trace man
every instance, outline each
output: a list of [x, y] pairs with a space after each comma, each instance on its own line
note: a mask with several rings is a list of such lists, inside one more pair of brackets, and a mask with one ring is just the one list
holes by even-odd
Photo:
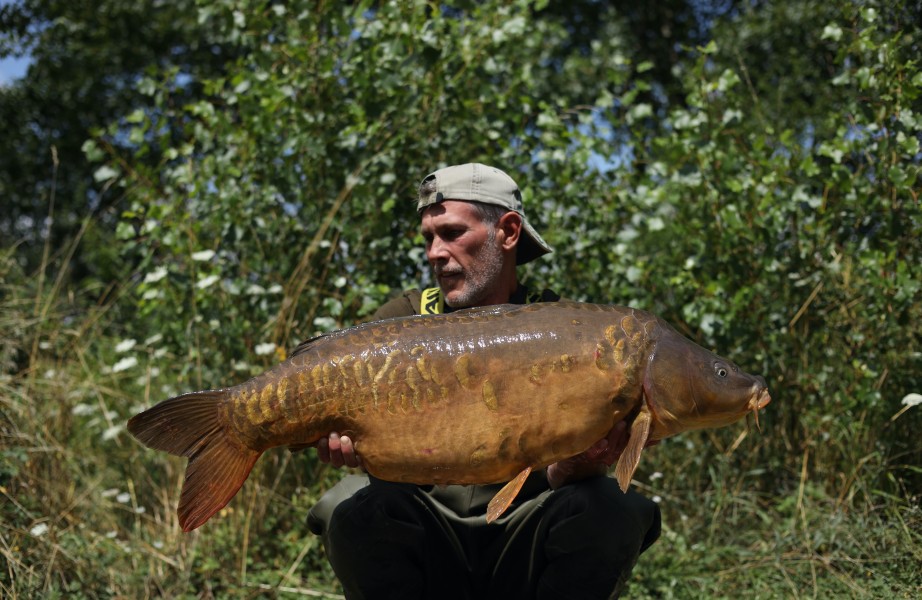
[[[392, 483], [361, 475], [348, 476], [325, 495], [309, 514], [310, 529], [321, 536], [329, 559], [348, 599], [415, 598], [430, 599], [473, 598], [521, 599], [608, 598], [619, 595], [637, 558], [659, 536], [660, 520], [658, 506], [635, 492], [622, 493], [615, 480], [604, 476], [628, 440], [623, 422], [587, 451], [531, 475], [509, 510], [491, 525], [484, 520], [487, 503], [501, 486], [420, 486]], [[521, 194], [515, 182], [500, 170], [480, 164], [466, 164], [441, 169], [425, 177], [419, 188], [418, 204], [427, 256], [439, 288], [408, 292], [380, 307], [373, 319], [442, 312], [496, 304], [559, 300], [549, 289], [536, 294], [517, 281], [516, 267], [552, 251], [525, 218]], [[361, 466], [350, 438], [333, 433], [318, 443], [319, 458], [336, 466]]]

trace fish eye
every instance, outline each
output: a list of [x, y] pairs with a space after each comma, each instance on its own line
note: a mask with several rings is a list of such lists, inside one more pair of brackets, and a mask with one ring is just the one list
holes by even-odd
[[721, 366], [718, 365], [716, 369], [716, 373], [718, 377], [725, 378], [728, 376], [729, 372], [725, 367]]

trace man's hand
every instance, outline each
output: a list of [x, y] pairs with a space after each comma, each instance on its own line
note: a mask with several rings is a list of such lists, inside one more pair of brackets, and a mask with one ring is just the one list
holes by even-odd
[[[582, 453], [570, 458], [552, 464], [547, 467], [547, 479], [552, 489], [556, 489], [564, 485], [592, 476], [605, 474], [611, 465], [616, 462], [626, 447], [629, 437], [628, 425], [623, 421], [618, 421], [607, 435]], [[650, 441], [646, 446], [655, 445], [659, 441]]]
[[331, 432], [327, 438], [321, 438], [316, 444], [319, 459], [323, 462], [328, 463], [335, 467], [339, 468], [345, 465], [354, 468], [362, 466], [360, 457], [356, 454], [352, 440], [347, 436], [341, 436], [336, 432]]

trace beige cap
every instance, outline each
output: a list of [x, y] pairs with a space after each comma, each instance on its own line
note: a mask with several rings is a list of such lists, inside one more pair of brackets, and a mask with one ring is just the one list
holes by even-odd
[[[443, 168], [432, 173], [421, 181], [417, 207], [420, 212], [428, 206], [447, 200], [458, 200], [476, 202], [500, 206], [518, 213], [522, 218], [524, 234], [518, 243], [516, 260], [517, 264], [524, 264], [553, 251], [550, 247], [532, 227], [525, 216], [521, 192], [513, 179], [504, 172], [496, 168], [478, 163], [470, 163]], [[423, 185], [433, 181], [435, 185], [428, 185], [425, 196], [422, 191]]]

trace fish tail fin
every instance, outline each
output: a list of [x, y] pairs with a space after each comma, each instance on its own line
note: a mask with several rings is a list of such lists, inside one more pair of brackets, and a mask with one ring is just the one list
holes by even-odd
[[128, 431], [146, 446], [189, 458], [178, 509], [180, 525], [185, 532], [196, 529], [227, 504], [243, 484], [262, 452], [247, 448], [243, 442], [229, 435], [220, 406], [227, 400], [228, 390], [210, 390], [185, 394], [164, 401], [130, 419], [128, 423]]

